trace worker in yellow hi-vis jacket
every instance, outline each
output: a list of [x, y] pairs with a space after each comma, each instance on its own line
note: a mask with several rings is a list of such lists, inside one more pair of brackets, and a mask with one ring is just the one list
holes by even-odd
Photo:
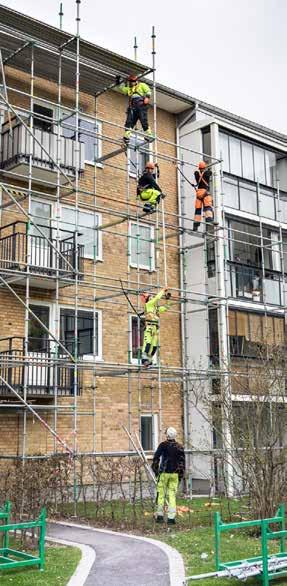
[[[170, 299], [171, 295], [166, 287], [153, 297], [151, 293], [146, 292], [141, 295], [142, 300], [144, 303], [144, 312], [145, 324], [144, 337], [142, 351], [142, 364], [149, 367], [152, 363], [152, 359], [156, 352], [158, 347], [159, 316], [170, 308], [171, 304]], [[160, 305], [160, 301], [164, 297], [166, 301], [165, 305]]]
[[138, 80], [137, 76], [131, 74], [128, 78], [127, 83], [121, 83], [121, 78], [117, 76], [116, 80], [119, 85], [119, 90], [129, 98], [129, 103], [127, 111], [127, 116], [125, 124], [124, 142], [128, 143], [132, 134], [132, 130], [136, 125], [138, 120], [140, 120], [143, 130], [145, 133], [145, 139], [148, 141], [152, 140], [154, 137], [148, 123], [148, 106], [151, 95], [151, 90], [147, 84]]

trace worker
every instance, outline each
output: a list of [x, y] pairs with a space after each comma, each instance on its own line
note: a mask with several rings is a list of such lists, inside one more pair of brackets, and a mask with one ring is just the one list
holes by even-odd
[[185, 455], [183, 446], [176, 442], [176, 438], [177, 432], [173, 427], [169, 427], [166, 431], [167, 440], [160, 443], [154, 455], [152, 466], [153, 471], [158, 479], [157, 488], [157, 512], [156, 521], [159, 523], [164, 521], [164, 506], [166, 501], [168, 504], [168, 513], [167, 524], [175, 524], [176, 510], [176, 495], [179, 482], [183, 479], [185, 471]]
[[213, 204], [212, 197], [209, 191], [209, 184], [211, 175], [211, 171], [207, 167], [206, 163], [203, 161], [198, 162], [198, 170], [196, 170], [194, 174], [196, 183], [194, 186], [196, 190], [195, 209], [194, 222], [193, 231], [197, 231], [200, 225], [202, 218], [202, 207], [205, 217], [207, 223], [213, 222], [214, 217], [213, 210]]
[[[141, 360], [143, 365], [146, 367], [151, 366], [158, 347], [159, 316], [170, 308], [171, 304], [171, 295], [166, 286], [157, 295], [153, 296], [151, 293], [147, 292], [142, 293], [141, 298], [144, 304], [144, 314], [145, 326]], [[160, 300], [164, 297], [167, 302], [163, 305], [159, 304]]]
[[159, 169], [158, 165], [151, 162], [146, 162], [145, 169], [138, 181], [137, 190], [137, 194], [141, 200], [145, 202], [143, 209], [144, 212], [149, 213], [153, 213], [156, 209], [156, 205], [165, 197], [156, 181], [157, 177], [159, 174]]
[[134, 75], [130, 75], [128, 78], [127, 83], [121, 81], [121, 77], [117, 76], [115, 81], [119, 84], [119, 88], [121, 92], [129, 97], [129, 103], [127, 111], [127, 116], [125, 126], [124, 142], [128, 144], [132, 133], [132, 129], [134, 129], [139, 119], [145, 134], [145, 140], [149, 141], [154, 139], [154, 136], [149, 126], [147, 110], [151, 95], [151, 90], [147, 84], [138, 80], [138, 77]]

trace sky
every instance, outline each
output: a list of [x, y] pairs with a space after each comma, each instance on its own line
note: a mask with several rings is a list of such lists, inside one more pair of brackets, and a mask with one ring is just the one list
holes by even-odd
[[[81, 15], [80, 33], [83, 38], [130, 58], [134, 55], [133, 47], [135, 35], [138, 43], [138, 61], [151, 66], [151, 32], [154, 25], [156, 32], [156, 54], [157, 81], [189, 95], [281, 132], [287, 133], [286, 99], [287, 91], [286, 59], [287, 55], [287, 0], [177, 0], [143, 0], [139, 2], [123, 0], [82, 0], [80, 5]], [[0, 0], [2, 4], [55, 26], [59, 25], [59, 0], [53, 0]], [[63, 0], [63, 29], [74, 34], [76, 4], [74, 0]]]

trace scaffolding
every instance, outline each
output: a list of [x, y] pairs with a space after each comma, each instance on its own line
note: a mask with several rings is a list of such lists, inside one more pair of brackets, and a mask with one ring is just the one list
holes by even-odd
[[[7, 125], [7, 132], [1, 135], [2, 149], [9, 149], [16, 138], [25, 144], [26, 156], [17, 167], [3, 168], [0, 186], [2, 194], [0, 213], [14, 218], [5, 225], [1, 217], [1, 237], [10, 244], [0, 250], [0, 288], [23, 307], [25, 318], [23, 340], [9, 338], [9, 348], [5, 347], [7, 338], [0, 339], [5, 376], [0, 375], [0, 382], [10, 393], [0, 405], [0, 413], [18, 410], [22, 428], [19, 454], [23, 460], [29, 457], [28, 412], [46, 428], [53, 438], [53, 447], [46, 438], [46, 454], [58, 453], [59, 445], [72, 457], [86, 452], [77, 445], [81, 418], [92, 420], [92, 442], [88, 444], [86, 453], [106, 453], [102, 440], [98, 441], [110, 406], [101, 405], [101, 384], [108, 380], [112, 389], [124, 379], [127, 390], [127, 420], [122, 421], [131, 435], [135, 419], [140, 431], [142, 413], [157, 414], [159, 433], [163, 433], [163, 387], [178, 386], [178, 396], [183, 392], [186, 445], [190, 454], [190, 401], [194, 380], [208, 381], [218, 375], [230, 379], [234, 374], [225, 368], [229, 358], [227, 270], [226, 245], [230, 241], [223, 212], [221, 156], [214, 157], [159, 136], [157, 119], [156, 34], [152, 28], [152, 65], [148, 67], [83, 43], [80, 36], [80, 0], [76, 0], [76, 34], [71, 36], [62, 31], [62, 7], [60, 11], [60, 31], [52, 30], [50, 43], [35, 27], [35, 36], [21, 31], [14, 12], [10, 26], [0, 19], [0, 43], [2, 82], [0, 89], [0, 123]], [[141, 322], [131, 306], [140, 312], [140, 293], [145, 290], [157, 292], [168, 283], [175, 301], [170, 313], [181, 323], [182, 359], [176, 364], [165, 364], [161, 357], [160, 343], [156, 362], [150, 370], [143, 370], [140, 363]], [[115, 76], [126, 78], [131, 71], [142, 78], [152, 74], [154, 142], [147, 144], [141, 131], [136, 130], [128, 148], [122, 144], [123, 125], [106, 118], [100, 111], [102, 107], [101, 96], [116, 87]], [[185, 191], [190, 184], [185, 169], [194, 170], [195, 165], [184, 156], [191, 153], [207, 159], [214, 172], [214, 193], [216, 204], [216, 222], [212, 234], [192, 233], [192, 218], [187, 216], [184, 203]], [[163, 200], [155, 215], [149, 216], [143, 213], [133, 194], [134, 179], [139, 177], [142, 156], [166, 165], [176, 177], [179, 194], [178, 210], [173, 205], [166, 209]], [[189, 354], [188, 315], [193, 312], [205, 312], [208, 327], [208, 310], [213, 307], [219, 310], [219, 368], [193, 366]], [[100, 361], [99, 354], [98, 325], [102, 311], [127, 316], [128, 327], [124, 333], [128, 340], [126, 361]], [[212, 242], [215, 246], [217, 285], [215, 296], [208, 293], [206, 264], [204, 292], [189, 287], [184, 260], [184, 252], [202, 248], [207, 263], [207, 248]], [[126, 251], [127, 265], [114, 276], [101, 262], [101, 235]], [[92, 347], [83, 360], [79, 345], [78, 319], [86, 309], [93, 315]], [[50, 404], [30, 396], [31, 379], [47, 375], [34, 375], [50, 372]], [[105, 170], [111, 178], [114, 172], [122, 173], [125, 195], [105, 192], [99, 176]], [[53, 301], [53, 327], [32, 310], [39, 291], [46, 291], [46, 303]], [[32, 352], [29, 330], [31, 318], [47, 333], [45, 352]], [[84, 258], [81, 236], [86, 227], [80, 214], [86, 210], [92, 217], [93, 240], [88, 261]], [[84, 172], [85, 161], [81, 141], [82, 133], [90, 139], [93, 151], [93, 179], [87, 183]], [[63, 306], [73, 311], [73, 326], [68, 343], [61, 339], [60, 310]], [[54, 212], [47, 230], [47, 218], [34, 214], [32, 202], [47, 201]], [[170, 259], [180, 258], [181, 274], [178, 286], [170, 284]], [[52, 149], [35, 124], [35, 118], [43, 125], [53, 125], [55, 141]], [[41, 85], [35, 90], [36, 80], [48, 79], [57, 85], [57, 97], [48, 98]], [[89, 107], [88, 117], [90, 124], [83, 129], [81, 125], [82, 107], [88, 95], [93, 97], [93, 115]], [[141, 247], [144, 243], [150, 246], [149, 266], [143, 273], [140, 263]], [[88, 378], [89, 398], [82, 406], [79, 399], [83, 377]], [[11, 375], [16, 365], [21, 371], [23, 392], [19, 393]], [[282, 226], [280, 222], [280, 260], [285, 294], [284, 259]], [[73, 209], [73, 219], [62, 220], [61, 206]], [[51, 116], [34, 110], [35, 101], [51, 110]], [[23, 78], [12, 85], [13, 69], [23, 72]], [[141, 237], [141, 219], [149, 232], [149, 237]], [[63, 166], [63, 153], [72, 147], [67, 164]], [[132, 338], [136, 331], [137, 357], [133, 353]], [[45, 163], [45, 173], [36, 165], [40, 157]], [[260, 221], [261, 247], [266, 247]], [[134, 268], [131, 264], [132, 249], [137, 258]], [[264, 300], [265, 313], [274, 311]], [[65, 380], [72, 393], [65, 393]], [[232, 231], [234, 241], [240, 232]], [[280, 203], [280, 190], [278, 184], [277, 195]], [[59, 427], [67, 430], [59, 433]]]

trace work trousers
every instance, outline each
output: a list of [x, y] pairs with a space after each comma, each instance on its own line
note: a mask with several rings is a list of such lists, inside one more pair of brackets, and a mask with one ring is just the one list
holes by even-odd
[[143, 345], [142, 352], [143, 358], [148, 357], [153, 357], [156, 352], [158, 345], [158, 326], [155, 324], [148, 324], [145, 326], [144, 335]]
[[148, 202], [153, 205], [155, 205], [158, 203], [158, 199], [161, 193], [161, 192], [153, 188], [148, 188], [146, 189], [145, 189], [139, 193], [139, 196], [142, 201]]
[[148, 123], [148, 119], [147, 112], [148, 106], [143, 104], [141, 105], [135, 105], [129, 106], [127, 112], [127, 116], [125, 126], [126, 129], [133, 129], [136, 125], [138, 121], [138, 119], [141, 123], [143, 130], [143, 131], [147, 131], [149, 127]]
[[168, 519], [174, 519], [176, 515], [176, 495], [178, 487], [179, 482], [179, 478], [178, 473], [166, 473], [164, 472], [160, 474], [157, 486], [157, 516], [163, 516], [164, 512], [164, 506], [167, 501], [168, 507]]
[[202, 211], [203, 211], [207, 222], [213, 222], [213, 202], [212, 197], [209, 192], [205, 189], [198, 189], [196, 192], [195, 209], [194, 222], [197, 226], [202, 220]]

